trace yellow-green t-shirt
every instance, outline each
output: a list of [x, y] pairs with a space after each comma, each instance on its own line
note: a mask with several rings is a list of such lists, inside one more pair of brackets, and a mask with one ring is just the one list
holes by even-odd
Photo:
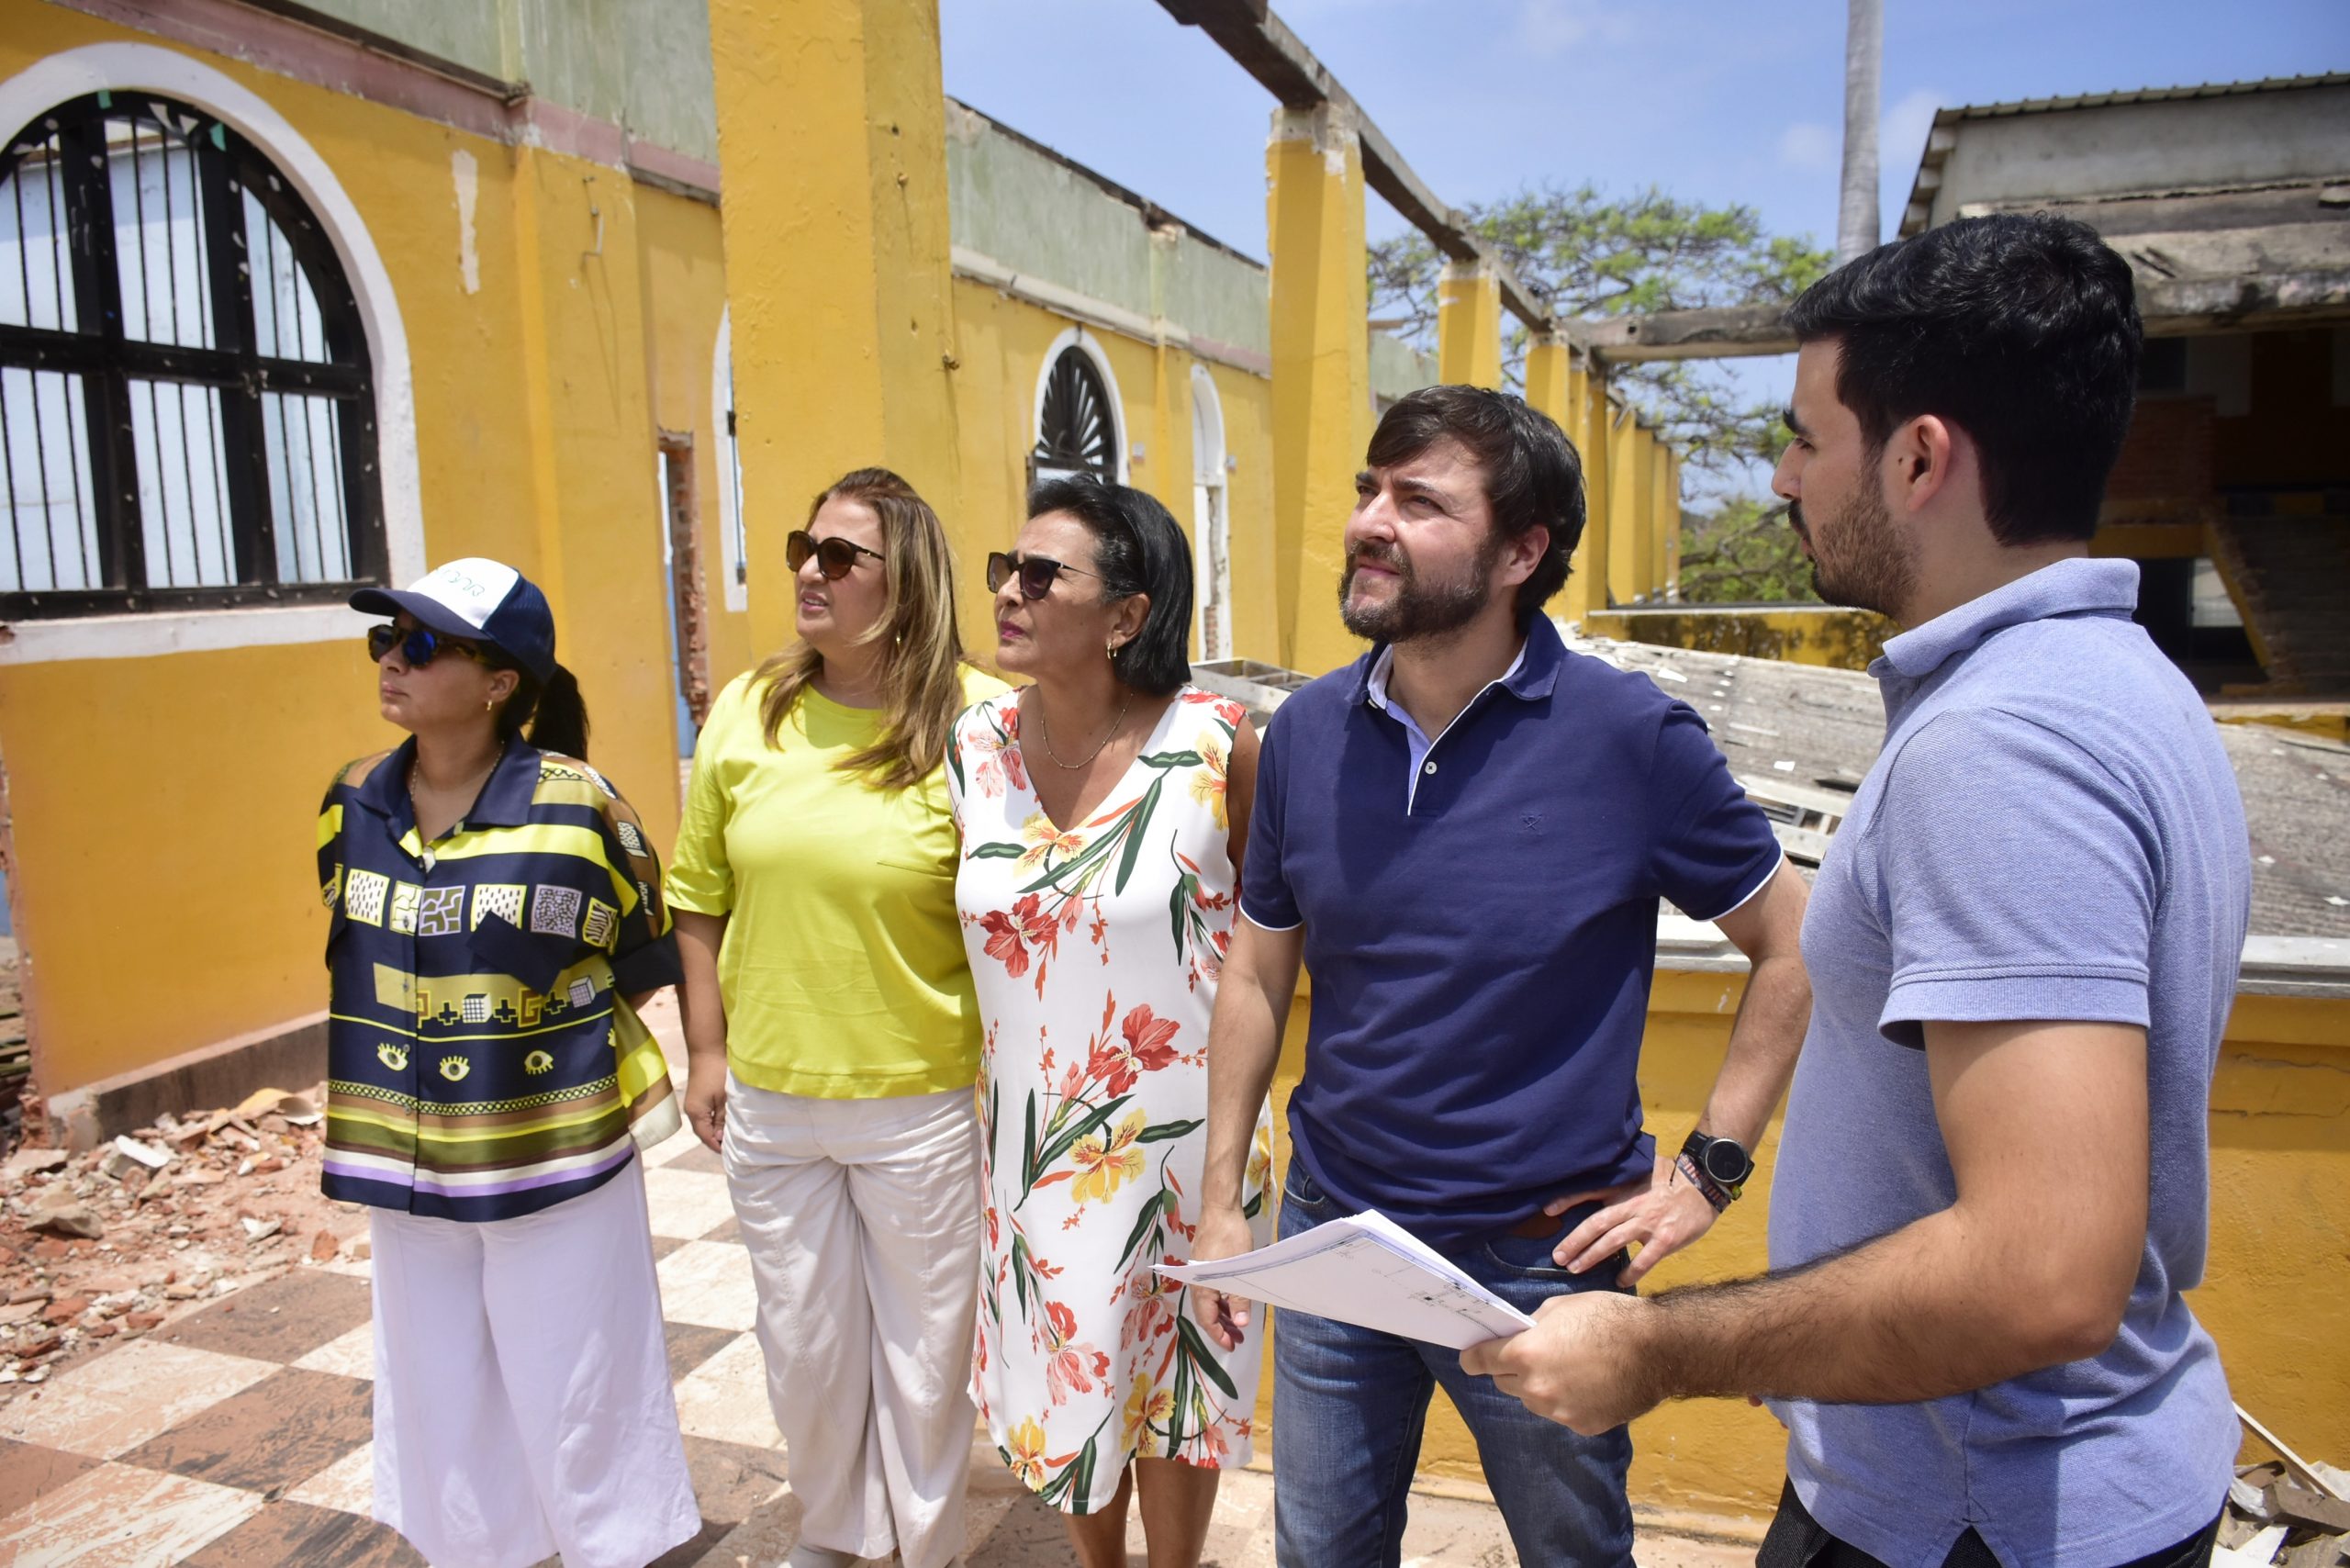
[[[843, 707], [807, 687], [769, 746], [759, 712], [765, 687], [749, 672], [730, 683], [715, 700], [698, 742], [679, 837], [664, 887], [672, 909], [729, 917], [719, 962], [732, 1071], [753, 1087], [818, 1098], [882, 1098], [965, 1088], [975, 1081], [982, 1027], [957, 919], [955, 882], [960, 850], [941, 766], [914, 788], [886, 792], [834, 765], [876, 738], [879, 711]], [[966, 668], [966, 700], [976, 701], [1007, 689], [1002, 681]]]

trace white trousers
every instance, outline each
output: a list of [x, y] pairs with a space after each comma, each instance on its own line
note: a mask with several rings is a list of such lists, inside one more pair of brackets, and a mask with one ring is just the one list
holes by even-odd
[[599, 1189], [532, 1215], [471, 1224], [379, 1209], [372, 1211], [375, 1323], [375, 1517], [404, 1535], [437, 1568], [525, 1568], [560, 1551], [565, 1568], [639, 1568], [700, 1531], [670, 1383], [641, 1163], [633, 1159]]
[[966, 1483], [976, 1414], [968, 1391], [977, 1287], [980, 1213], [978, 1126], [970, 1091], [868, 1100], [824, 1100], [759, 1090], [731, 1078], [722, 1147], [733, 1204], [754, 1269], [771, 1407], [786, 1443], [790, 1486], [803, 1504], [802, 1542], [875, 1560], [898, 1553], [905, 1568], [940, 1568], [962, 1550]]

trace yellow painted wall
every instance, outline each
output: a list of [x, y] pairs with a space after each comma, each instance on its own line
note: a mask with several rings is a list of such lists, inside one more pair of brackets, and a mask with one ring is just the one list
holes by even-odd
[[864, 0], [810, 0], [781, 6], [756, 0], [712, 0], [710, 15], [724, 198], [739, 449], [747, 509], [770, 534], [751, 541], [752, 644], [769, 650], [789, 640], [794, 617], [790, 575], [776, 566], [782, 535], [804, 517], [807, 499], [848, 469], [878, 464], [901, 473], [947, 519], [960, 514], [960, 442], [952, 378], [959, 341], [953, 319], [944, 123], [936, 6]]
[[[1226, 453], [1238, 462], [1226, 476], [1236, 653], [1269, 660], [1277, 641], [1271, 533], [1271, 387], [1263, 376], [1113, 331], [1086, 327], [1083, 332], [1110, 363], [1129, 446], [1129, 483], [1158, 497], [1190, 534], [1192, 528], [1192, 367], [1204, 364], [1222, 406]], [[959, 512], [944, 516], [957, 559], [958, 599], [966, 644], [983, 660], [993, 654], [993, 621], [981, 573], [987, 553], [1010, 547], [1025, 516], [1026, 457], [1035, 440], [1035, 389], [1050, 347], [1073, 323], [1069, 319], [975, 280], [958, 277], [955, 292], [958, 367], [953, 378], [963, 498]]]
[[1581, 631], [1589, 636], [1863, 671], [1897, 629], [1886, 619], [1867, 611], [1825, 606], [1720, 607], [1684, 604], [1657, 609], [1624, 607], [1589, 612], [1582, 619]]
[[[557, 610], [560, 656], [578, 673], [595, 723], [594, 758], [634, 799], [657, 843], [668, 842], [677, 818], [648, 361], [687, 356], [675, 379], [707, 386], [710, 346], [688, 330], [647, 331], [648, 293], [664, 319], [677, 252], [711, 263], [707, 211], [637, 190], [621, 172], [542, 151], [530, 152], [201, 51], [181, 50], [263, 97], [313, 146], [353, 202], [397, 292], [411, 362], [427, 559], [477, 554], [507, 559], [548, 588]], [[355, 614], [348, 642], [0, 667], [0, 759], [8, 770], [18, 935], [25, 956], [37, 1087], [52, 1093], [311, 1013], [325, 1004], [310, 825], [325, 780], [340, 763], [402, 738], [377, 718]], [[0, 0], [0, 76], [58, 50], [104, 41], [162, 41], [36, 0]], [[463, 151], [477, 165], [477, 292], [464, 287], [452, 155]], [[602, 208], [604, 244], [596, 250], [592, 204]]]
[[[662, 429], [691, 435], [713, 692], [735, 673], [755, 662], [747, 614], [725, 609], [722, 488], [733, 482], [721, 462], [722, 431], [712, 406], [712, 369], [717, 335], [725, 307], [725, 277], [720, 214], [712, 206], [649, 187], [638, 187], [635, 197], [639, 214], [640, 274], [648, 337], [647, 375], [654, 422]], [[781, 570], [780, 537], [771, 543], [767, 561]]]
[[[2339, 1394], [2350, 1383], [2350, 1001], [2240, 997], [2227, 1033], [2211, 1101], [2211, 1245], [2204, 1285], [2190, 1294], [2191, 1307], [2218, 1341], [2235, 1397], [2306, 1455], [2350, 1452], [2350, 1410]], [[1667, 1405], [1635, 1424], [1630, 1496], [1645, 1509], [1764, 1522], [1776, 1501], [1784, 1473], [1784, 1433], [1771, 1415], [1742, 1401], [1702, 1400]], [[1694, 1125], [1721, 1058], [1745, 980], [1742, 975], [1663, 970], [1655, 977], [1639, 1078], [1649, 1130], [1673, 1144]], [[1766, 1269], [1769, 1191], [1782, 1125], [1774, 1115], [1743, 1199], [1695, 1247], [1660, 1264], [1648, 1289], [1750, 1274]], [[1419, 1470], [1422, 1477], [1482, 1482], [1473, 1439], [1440, 1391], [1430, 1409]], [[1275, 1086], [1280, 1169], [1290, 1157], [1285, 1106], [1303, 1070], [1309, 997], [1303, 993], [1292, 1014]], [[1259, 1422], [1270, 1429], [1270, 1376], [1259, 1396]]]

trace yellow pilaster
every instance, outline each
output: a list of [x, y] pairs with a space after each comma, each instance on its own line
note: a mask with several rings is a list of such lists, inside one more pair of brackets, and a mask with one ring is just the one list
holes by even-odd
[[[904, 476], [949, 520], [959, 514], [959, 454], [951, 377], [955, 352], [938, 20], [934, 0], [711, 0], [711, 47], [725, 201], [722, 211], [733, 330], [739, 455], [752, 517], [775, 521], [773, 535], [749, 540], [752, 633], [761, 653], [789, 640], [793, 620], [791, 581], [781, 562], [782, 532], [799, 523], [808, 498], [847, 469], [881, 463]], [[958, 584], [967, 618], [985, 601], [972, 563], [962, 562]]]
[[[1572, 622], [1606, 609], [1609, 601], [1609, 552], [1612, 464], [1611, 404], [1607, 397], [1604, 372], [1596, 367], [1571, 370], [1571, 397], [1580, 414], [1570, 432], [1582, 456], [1585, 488], [1585, 521], [1583, 536], [1572, 561], [1562, 612]], [[1580, 383], [1580, 398], [1572, 396]]]
[[[1583, 375], [1572, 366], [1572, 351], [1565, 340], [1555, 334], [1539, 334], [1528, 347], [1526, 367], [1526, 399], [1529, 406], [1557, 421], [1571, 442], [1576, 442], [1580, 425], [1578, 398], [1583, 391]], [[1576, 620], [1582, 612], [1570, 602], [1553, 601], [1553, 610]]]
[[1494, 388], [1501, 386], [1501, 307], [1498, 274], [1489, 262], [1447, 263], [1440, 276], [1438, 290], [1438, 375], [1444, 383]]
[[1279, 663], [1317, 675], [1356, 656], [1361, 647], [1337, 618], [1335, 588], [1343, 565], [1343, 531], [1354, 503], [1353, 477], [1360, 467], [1371, 427], [1362, 167], [1358, 130], [1349, 111], [1326, 106], [1310, 110], [1276, 109], [1268, 151], [1274, 562]]
[[1661, 461], [1659, 492], [1660, 543], [1658, 555], [1658, 590], [1661, 596], [1677, 599], [1681, 540], [1681, 489], [1683, 459], [1679, 453], [1660, 443]]
[[1646, 472], [1641, 431], [1636, 415], [1628, 409], [1618, 410], [1611, 419], [1607, 574], [1609, 588], [1617, 604], [1632, 604], [1639, 592], [1639, 552], [1644, 532], [1644, 512], [1639, 500]]
[[1654, 431], [1644, 424], [1639, 428], [1635, 476], [1639, 525], [1637, 530], [1636, 593], [1644, 602], [1655, 600], [1659, 577], [1658, 459], [1661, 448]]

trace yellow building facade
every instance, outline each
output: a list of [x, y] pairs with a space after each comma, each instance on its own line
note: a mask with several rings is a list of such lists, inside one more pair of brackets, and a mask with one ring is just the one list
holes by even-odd
[[[1333, 592], [1353, 475], [1380, 403], [1437, 374], [1364, 326], [1361, 151], [1342, 115], [1282, 112], [1269, 140], [1270, 265], [1259, 265], [940, 94], [934, 10], [870, 0], [778, 6], [724, 0], [647, 59], [532, 62], [520, 28], [436, 20], [432, 65], [371, 46], [364, 28], [398, 22], [393, 0], [349, 0], [350, 38], [220, 0], [176, 8], [143, 30], [50, 0], [0, 0], [0, 118], [11, 133], [94, 92], [157, 94], [219, 118], [272, 162], [317, 217], [364, 322], [377, 421], [383, 552], [393, 581], [462, 554], [505, 558], [546, 587], [596, 721], [595, 761], [630, 793], [658, 844], [674, 837], [684, 687], [713, 688], [788, 640], [792, 609], [781, 543], [820, 487], [852, 466], [890, 463], [933, 498], [957, 549], [966, 643], [984, 659], [993, 640], [978, 563], [1017, 534], [1029, 479], [1058, 461], [1044, 409], [1058, 373], [1102, 393], [1113, 473], [1158, 496], [1192, 533], [1202, 563], [1200, 651], [1319, 673], [1360, 651], [1337, 623]], [[6, 770], [6, 870], [39, 1092], [95, 1128], [108, 1106], [185, 1109], [167, 1095], [229, 1056], [314, 1063], [322, 990], [308, 823], [334, 767], [398, 739], [376, 716], [359, 616], [325, 603], [12, 620], [0, 640], [0, 770]], [[2219, 1338], [2240, 1397], [2315, 1453], [2350, 1453], [2350, 1419], [2329, 1394], [2349, 1382], [2350, 1226], [2350, 1002], [2255, 994], [2240, 1001], [2215, 1092], [2213, 1258], [2196, 1306]], [[1607, 609], [1668, 595], [1677, 565], [1678, 462], [1565, 344], [1538, 345], [1528, 390], [1583, 447], [1591, 521], [1562, 610], [1594, 630]], [[1651, 1509], [1760, 1516], [1777, 1491], [1779, 1439], [1762, 1411], [1714, 1402], [1669, 1406], [1638, 1427], [1634, 1498]], [[1732, 970], [1665, 969], [1652, 1000], [1640, 1075], [1653, 1128], [1678, 1138], [1718, 1065], [1741, 981]], [[1445, 364], [1472, 380], [1498, 378], [1500, 322], [1490, 276], [1452, 278]], [[1660, 1283], [1760, 1269], [1771, 1144], [1752, 1195]], [[1468, 1435], [1440, 1405], [1425, 1451], [1429, 1476], [1474, 1478]], [[664, 125], [632, 93], [676, 90], [697, 71], [707, 121]], [[651, 17], [673, 32], [699, 7], [610, 0], [622, 54]], [[1307, 1008], [1293, 1014], [1281, 1092], [1296, 1080]], [[1841, 663], [1865, 629], [1841, 630], [1814, 656]]]

